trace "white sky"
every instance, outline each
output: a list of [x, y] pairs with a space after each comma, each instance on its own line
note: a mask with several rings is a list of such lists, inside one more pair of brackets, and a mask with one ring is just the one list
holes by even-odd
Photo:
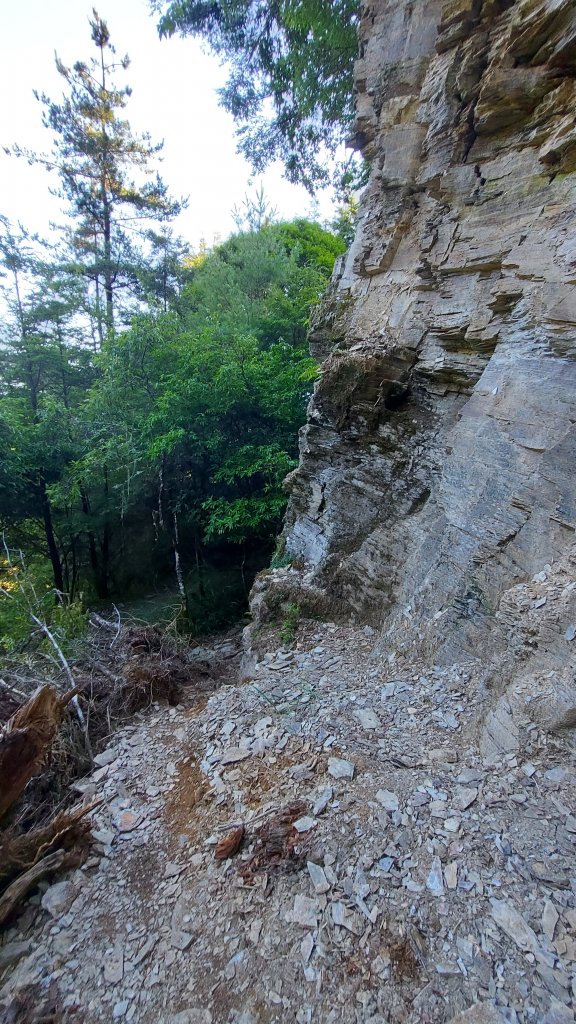
[[[119, 58], [128, 53], [132, 63], [126, 75], [119, 70], [117, 84], [129, 83], [134, 91], [124, 112], [135, 133], [149, 131], [153, 142], [165, 140], [160, 171], [173, 196], [189, 196], [189, 207], [173, 225], [195, 250], [203, 237], [210, 246], [216, 237], [224, 238], [235, 228], [229, 211], [252, 190], [250, 166], [237, 154], [232, 118], [219, 107], [215, 90], [224, 83], [225, 73], [216, 59], [202, 52], [195, 38], [158, 40], [155, 17], [151, 17], [147, 0], [95, 0], [98, 12], [107, 22]], [[41, 125], [41, 106], [33, 95], [33, 88], [59, 101], [65, 84], [54, 68], [54, 51], [67, 66], [96, 54], [88, 24], [93, 4], [90, 0], [5, 0], [0, 6], [0, 147], [16, 144], [38, 151], [50, 150], [51, 134]], [[0, 152], [0, 212], [16, 223], [19, 219], [28, 229], [46, 234], [50, 220], [59, 221], [60, 202], [49, 194], [50, 176], [42, 169]], [[284, 182], [280, 165], [269, 170], [256, 184], [263, 182], [266, 196], [284, 219], [311, 214], [311, 200], [305, 189]], [[330, 217], [333, 209], [327, 196], [320, 197], [320, 217]]]

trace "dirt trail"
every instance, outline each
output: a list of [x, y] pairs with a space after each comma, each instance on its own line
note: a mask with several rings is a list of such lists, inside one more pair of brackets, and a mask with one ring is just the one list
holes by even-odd
[[[444, 1024], [477, 1002], [476, 1014], [461, 1021], [563, 1024], [574, 1019], [576, 945], [575, 850], [576, 838], [576, 778], [565, 743], [529, 726], [521, 738], [521, 750], [490, 766], [479, 755], [469, 687], [476, 666], [422, 667], [375, 654], [373, 631], [307, 622], [293, 651], [270, 651], [247, 683], [217, 690], [200, 710], [154, 706], [115, 736], [83, 790], [84, 798], [102, 796], [104, 802], [94, 815], [94, 849], [84, 867], [31, 900], [0, 948], [0, 964], [13, 960], [2, 997], [27, 983], [58, 987], [70, 1020], [94, 1024], [117, 1020], [147, 1024], [266, 1024], [270, 1022], [398, 1022]], [[228, 860], [215, 859], [215, 846], [239, 822], [247, 827], [240, 853]], [[277, 812], [297, 807], [282, 820]]]

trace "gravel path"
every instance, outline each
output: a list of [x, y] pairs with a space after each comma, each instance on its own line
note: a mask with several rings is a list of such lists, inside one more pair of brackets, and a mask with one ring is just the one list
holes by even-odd
[[[0, 965], [10, 962], [3, 995], [28, 982], [56, 983], [72, 1020], [95, 1024], [118, 1020], [143, 1024], [265, 1024], [269, 1022], [385, 1022], [562, 1024], [574, 1021], [576, 944], [576, 775], [565, 743], [528, 724], [520, 738], [520, 749], [490, 764], [481, 758], [469, 692], [476, 665], [425, 668], [378, 654], [373, 631], [309, 622], [302, 625], [294, 649], [268, 652], [247, 682], [218, 689], [202, 709], [153, 707], [116, 736], [91, 777], [82, 784], [83, 798], [104, 798], [94, 815], [94, 847], [84, 867], [31, 899], [0, 949]], [[246, 829], [240, 852], [228, 859], [216, 858], [216, 845], [241, 823]]]

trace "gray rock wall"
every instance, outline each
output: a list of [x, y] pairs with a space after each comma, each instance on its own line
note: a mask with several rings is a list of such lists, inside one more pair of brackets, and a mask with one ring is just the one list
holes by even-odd
[[285, 533], [288, 552], [299, 559], [299, 593], [325, 594], [327, 608], [379, 624], [402, 611], [421, 624], [438, 621], [446, 654], [470, 651], [493, 625], [502, 594], [560, 558], [575, 540], [576, 294], [575, 174], [576, 166], [576, 8], [570, 0], [378, 0], [365, 3], [360, 30], [355, 141], [372, 164], [356, 238], [312, 327], [311, 350], [324, 361], [302, 437], [300, 465], [287, 482], [291, 497]]

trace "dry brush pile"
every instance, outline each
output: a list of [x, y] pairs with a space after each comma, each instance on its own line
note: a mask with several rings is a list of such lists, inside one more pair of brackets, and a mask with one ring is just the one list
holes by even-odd
[[70, 664], [62, 659], [61, 672], [41, 681], [30, 670], [8, 670], [0, 682], [0, 927], [11, 917], [29, 891], [43, 878], [82, 862], [88, 848], [90, 833], [89, 814], [95, 804], [73, 806], [74, 794], [70, 784], [90, 771], [94, 753], [103, 747], [116, 728], [137, 712], [160, 700], [175, 705], [185, 698], [199, 700], [215, 686], [215, 670], [195, 656], [193, 649], [173, 634], [155, 626], [121, 625], [93, 615], [90, 620], [90, 632], [80, 658]]

